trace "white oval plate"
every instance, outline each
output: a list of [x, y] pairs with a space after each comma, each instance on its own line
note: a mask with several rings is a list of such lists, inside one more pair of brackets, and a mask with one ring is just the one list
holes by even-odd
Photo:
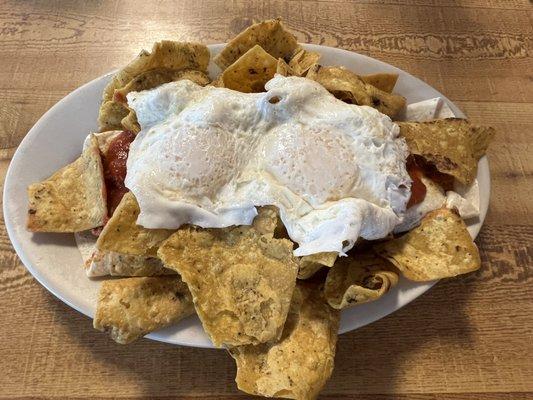
[[[18, 255], [31, 274], [46, 288], [61, 300], [89, 317], [94, 317], [99, 281], [86, 278], [81, 257], [72, 234], [33, 234], [25, 230], [27, 210], [27, 198], [26, 189], [29, 184], [45, 179], [58, 169], [76, 159], [80, 154], [83, 141], [87, 134], [97, 130], [96, 122], [102, 91], [112, 75], [108, 74], [88, 83], [69, 94], [55, 105], [39, 120], [22, 141], [13, 158], [6, 176], [3, 202], [5, 223], [9, 236]], [[400, 74], [395, 91], [406, 97], [408, 104], [427, 99], [444, 96], [422, 81], [399, 69], [377, 60], [345, 50], [315, 45], [303, 45], [308, 49], [322, 53], [322, 63], [326, 65], [342, 65], [360, 73], [391, 72]], [[399, 284], [380, 300], [343, 311], [340, 326], [340, 333], [351, 331], [382, 318], [407, 304], [431, 288], [435, 282], [420, 284], [401, 279]], [[213, 347], [195, 315], [174, 326], [149, 334], [148, 338], [168, 343], [198, 347]], [[485, 156], [480, 162], [477, 176], [480, 187], [480, 219], [469, 225], [469, 230], [473, 238], [477, 236], [487, 211], [490, 191], [490, 178], [488, 162]], [[453, 103], [446, 99], [457, 117], [465, 116]], [[213, 57], [224, 45], [209, 45]], [[210, 72], [216, 75], [217, 68], [210, 64]]]

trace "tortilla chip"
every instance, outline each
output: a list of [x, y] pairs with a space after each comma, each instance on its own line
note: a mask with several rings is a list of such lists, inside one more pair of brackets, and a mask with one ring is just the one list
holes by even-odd
[[148, 229], [136, 224], [137, 218], [140, 212], [139, 206], [133, 194], [128, 191], [124, 196], [110, 219], [104, 227], [96, 243], [96, 248], [101, 251], [110, 251], [124, 254], [140, 256], [156, 256], [159, 245], [173, 233], [173, 230], [161, 229]]
[[324, 288], [324, 294], [330, 306], [336, 309], [342, 309], [350, 307], [375, 300], [381, 297], [397, 284], [399, 278], [393, 267], [385, 260], [374, 255], [364, 254], [355, 254], [347, 257], [341, 257], [328, 272]]
[[92, 134], [88, 147], [76, 161], [60, 169], [49, 178], [41, 182], [32, 184], [28, 188], [29, 207], [28, 212], [27, 229], [33, 232], [75, 232], [95, 228], [103, 225], [107, 214], [106, 198], [102, 164], [97, 139]]
[[279, 58], [277, 62], [276, 73], [286, 77], [289, 76], [293, 76], [296, 74], [295, 73], [289, 65], [281, 58]]
[[86, 266], [86, 273], [88, 277], [111, 276], [144, 276], [175, 275], [176, 272], [165, 267], [159, 259], [155, 257], [145, 256], [135, 256], [113, 252], [96, 250], [91, 259]]
[[107, 280], [103, 282], [100, 288], [96, 312], [93, 322], [94, 328], [101, 331], [110, 331], [111, 338], [121, 344], [130, 343], [150, 332], [171, 325], [192, 314], [194, 310], [191, 296], [186, 284], [177, 276], [175, 277], [147, 277]]
[[154, 44], [150, 53], [143, 49], [138, 57], [132, 61], [115, 75], [112, 80], [105, 88], [103, 94], [103, 101], [113, 100], [114, 91], [125, 86], [134, 78], [147, 71], [155, 69], [164, 68], [177, 71], [189, 69], [206, 72], [209, 63], [210, 53], [207, 47], [203, 44], [168, 41], [165, 40]]
[[322, 67], [317, 65], [308, 72], [306, 77], [318, 82], [339, 99], [351, 104], [371, 106], [376, 109], [392, 118], [396, 116], [405, 108], [406, 102], [405, 98], [401, 96], [384, 92], [371, 85], [367, 84], [356, 74], [342, 67]]
[[485, 153], [495, 133], [493, 128], [474, 125], [467, 120], [456, 118], [448, 118], [448, 119], [425, 122], [399, 122], [400, 130], [400, 135], [404, 137], [412, 154], [420, 155], [435, 166], [439, 171], [453, 176], [460, 182], [467, 185], [473, 182], [477, 174], [477, 165], [479, 160]]
[[288, 59], [293, 53], [297, 49], [298, 45], [295, 37], [282, 26], [280, 18], [257, 23], [249, 27], [234, 38], [225, 47], [213, 60], [222, 70], [226, 69], [244, 54], [257, 45], [261, 47], [275, 59], [281, 58]]
[[266, 52], [257, 44], [243, 55], [223, 72], [222, 77], [224, 87], [244, 93], [252, 93], [263, 92], [266, 82], [273, 78], [277, 68], [277, 60]]
[[209, 77], [203, 71], [189, 70], [174, 70], [166, 68], [157, 68], [142, 73], [136, 76], [124, 86], [115, 90], [113, 97], [115, 101], [126, 103], [127, 101], [126, 97], [128, 93], [135, 91], [135, 92], [152, 89], [169, 82], [187, 79], [193, 81], [199, 85], [204, 86], [210, 83]]
[[[110, 144], [118, 135], [122, 133], [122, 130], [110, 130], [112, 131], [107, 131], [91, 134], [96, 138], [99, 150], [102, 155], [106, 155]], [[84, 149], [87, 147], [87, 143], [84, 143]]]
[[360, 77], [364, 82], [373, 86], [384, 92], [388, 93], [392, 93], [397, 81], [399, 76], [398, 74], [384, 73], [378, 73], [374, 74], [362, 76]]
[[128, 116], [129, 110], [125, 104], [112, 100], [103, 102], [101, 106], [99, 112], [98, 118], [98, 122], [99, 132], [114, 130], [122, 130], [122, 126], [121, 122], [124, 118]]
[[196, 310], [206, 331], [215, 345], [236, 346], [246, 344], [256, 344], [278, 339], [281, 334], [288, 311], [297, 273], [297, 263], [292, 254], [293, 243], [284, 239], [275, 239], [262, 235], [249, 225], [219, 229], [204, 229], [200, 230], [190, 227], [182, 228], [175, 233], [160, 247], [158, 254], [167, 268], [171, 268], [177, 271], [188, 285], [192, 293]]
[[321, 57], [320, 53], [305, 50], [301, 48], [297, 50], [290, 60], [288, 64], [292, 71], [293, 71], [293, 75], [300, 76], [305, 76], [310, 69], [318, 62]]
[[324, 252], [303, 256], [300, 260], [300, 264], [298, 274], [298, 279], [308, 279], [324, 266], [328, 267], [332, 267], [337, 259], [339, 253], [335, 252]]
[[121, 120], [121, 124], [124, 129], [132, 132], [136, 134], [140, 132], [141, 128], [137, 120], [136, 114], [134, 110], [129, 108], [128, 109], [129, 111], [128, 115]]
[[224, 82], [222, 76], [223, 75], [219, 75], [216, 79], [211, 82], [208, 86], [220, 87], [222, 88], [226, 86], [224, 86]]
[[416, 281], [427, 281], [449, 277], [474, 271], [480, 268], [480, 258], [478, 250], [471, 237], [464, 222], [455, 211], [445, 208], [441, 208], [427, 214], [422, 220], [420, 226], [402, 236], [387, 242], [378, 244], [375, 248], [377, 253], [392, 262], [403, 274], [406, 278]]
[[278, 342], [267, 343], [256, 346], [241, 346], [230, 349], [230, 353], [236, 361], [237, 367], [236, 381], [240, 390], [250, 394], [294, 399], [315, 399], [333, 371], [340, 312], [330, 307], [325, 301], [318, 287], [299, 282], [295, 289], [289, 314], [286, 321], [282, 336]]

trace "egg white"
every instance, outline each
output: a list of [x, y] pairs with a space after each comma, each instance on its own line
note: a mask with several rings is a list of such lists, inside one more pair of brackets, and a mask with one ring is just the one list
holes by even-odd
[[137, 223], [148, 228], [177, 228], [186, 223], [208, 228], [250, 224], [257, 213], [255, 206], [276, 205], [290, 236], [299, 246], [294, 253], [300, 256], [325, 251], [345, 252], [350, 249], [359, 237], [370, 240], [386, 237], [400, 222], [410, 195], [411, 181], [404, 166], [408, 152], [404, 139], [398, 137], [399, 129], [388, 117], [369, 107], [350, 105], [336, 99], [320, 85], [308, 79], [276, 75], [266, 86], [266, 93], [246, 94], [222, 88], [202, 87], [185, 80], [166, 84], [152, 90], [127, 94], [128, 103], [135, 111], [142, 130], [131, 145], [127, 166], [126, 186], [135, 194], [141, 210]]

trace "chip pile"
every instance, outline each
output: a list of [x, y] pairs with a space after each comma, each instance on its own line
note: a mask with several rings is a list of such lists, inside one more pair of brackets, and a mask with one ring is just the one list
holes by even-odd
[[[248, 93], [264, 91], [265, 84], [276, 74], [305, 77], [317, 81], [339, 99], [352, 104], [370, 106], [394, 119], [405, 111], [405, 98], [393, 91], [399, 75], [384, 73], [361, 76], [343, 67], [319, 65], [320, 54], [300, 48], [295, 37], [276, 19], [255, 23], [235, 37], [213, 60], [222, 72], [212, 83], [207, 73], [210, 55], [206, 45], [165, 41], [154, 44], [151, 52], [145, 51], [116, 74], [104, 90], [98, 121], [101, 133], [90, 135], [79, 158], [47, 179], [29, 186], [28, 230], [35, 232], [75, 232], [80, 240], [90, 235], [89, 229], [98, 235], [95, 248], [87, 254], [86, 269], [89, 276], [119, 276], [123, 278], [102, 281], [94, 323], [96, 329], [110, 332], [111, 338], [121, 344], [129, 343], [155, 330], [171, 325], [196, 312], [214, 345], [227, 348], [237, 364], [236, 381], [239, 389], [254, 395], [310, 400], [319, 394], [333, 370], [340, 310], [379, 299], [397, 285], [401, 276], [414, 281], [430, 281], [475, 271], [480, 267], [479, 252], [457, 211], [443, 206], [426, 214], [418, 225], [407, 232], [376, 242], [358, 243], [345, 258], [335, 253], [320, 253], [298, 258], [293, 255], [294, 244], [288, 237], [275, 207], [261, 207], [252, 225], [213, 229], [185, 226], [177, 230], [148, 229], [136, 224], [140, 209], [133, 194], [126, 193], [112, 215], [108, 215], [102, 157], [106, 156], [111, 142], [125, 129], [135, 133], [140, 130], [134, 111], [128, 108], [126, 96], [129, 92], [150, 89], [171, 81], [189, 79], [200, 85], [213, 85]], [[476, 176], [478, 161], [485, 153], [494, 133], [492, 129], [473, 125], [466, 120], [454, 118], [421, 122], [397, 122], [413, 156], [421, 157], [437, 173], [464, 185], [472, 184]], [[429, 172], [422, 180], [443, 191]]]

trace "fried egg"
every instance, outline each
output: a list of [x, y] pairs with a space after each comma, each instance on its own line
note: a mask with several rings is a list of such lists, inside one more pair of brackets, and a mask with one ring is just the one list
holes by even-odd
[[398, 137], [399, 129], [389, 118], [371, 107], [351, 105], [338, 100], [316, 82], [304, 78], [276, 76], [266, 84], [266, 92], [249, 94], [216, 87], [202, 87], [186, 80], [169, 83], [148, 91], [128, 93], [128, 106], [135, 110], [141, 131], [131, 145], [127, 165], [126, 185], [136, 197], [141, 210], [137, 223], [147, 228], [177, 228], [184, 224], [218, 228], [233, 225], [250, 225], [257, 214], [256, 206], [273, 205], [279, 208], [281, 218], [291, 239], [299, 245], [294, 254], [300, 256], [327, 251], [334, 251], [343, 254], [352, 247], [358, 238], [372, 240], [385, 237], [400, 223], [409, 198], [411, 181], [405, 167], [408, 151], [404, 140]]

